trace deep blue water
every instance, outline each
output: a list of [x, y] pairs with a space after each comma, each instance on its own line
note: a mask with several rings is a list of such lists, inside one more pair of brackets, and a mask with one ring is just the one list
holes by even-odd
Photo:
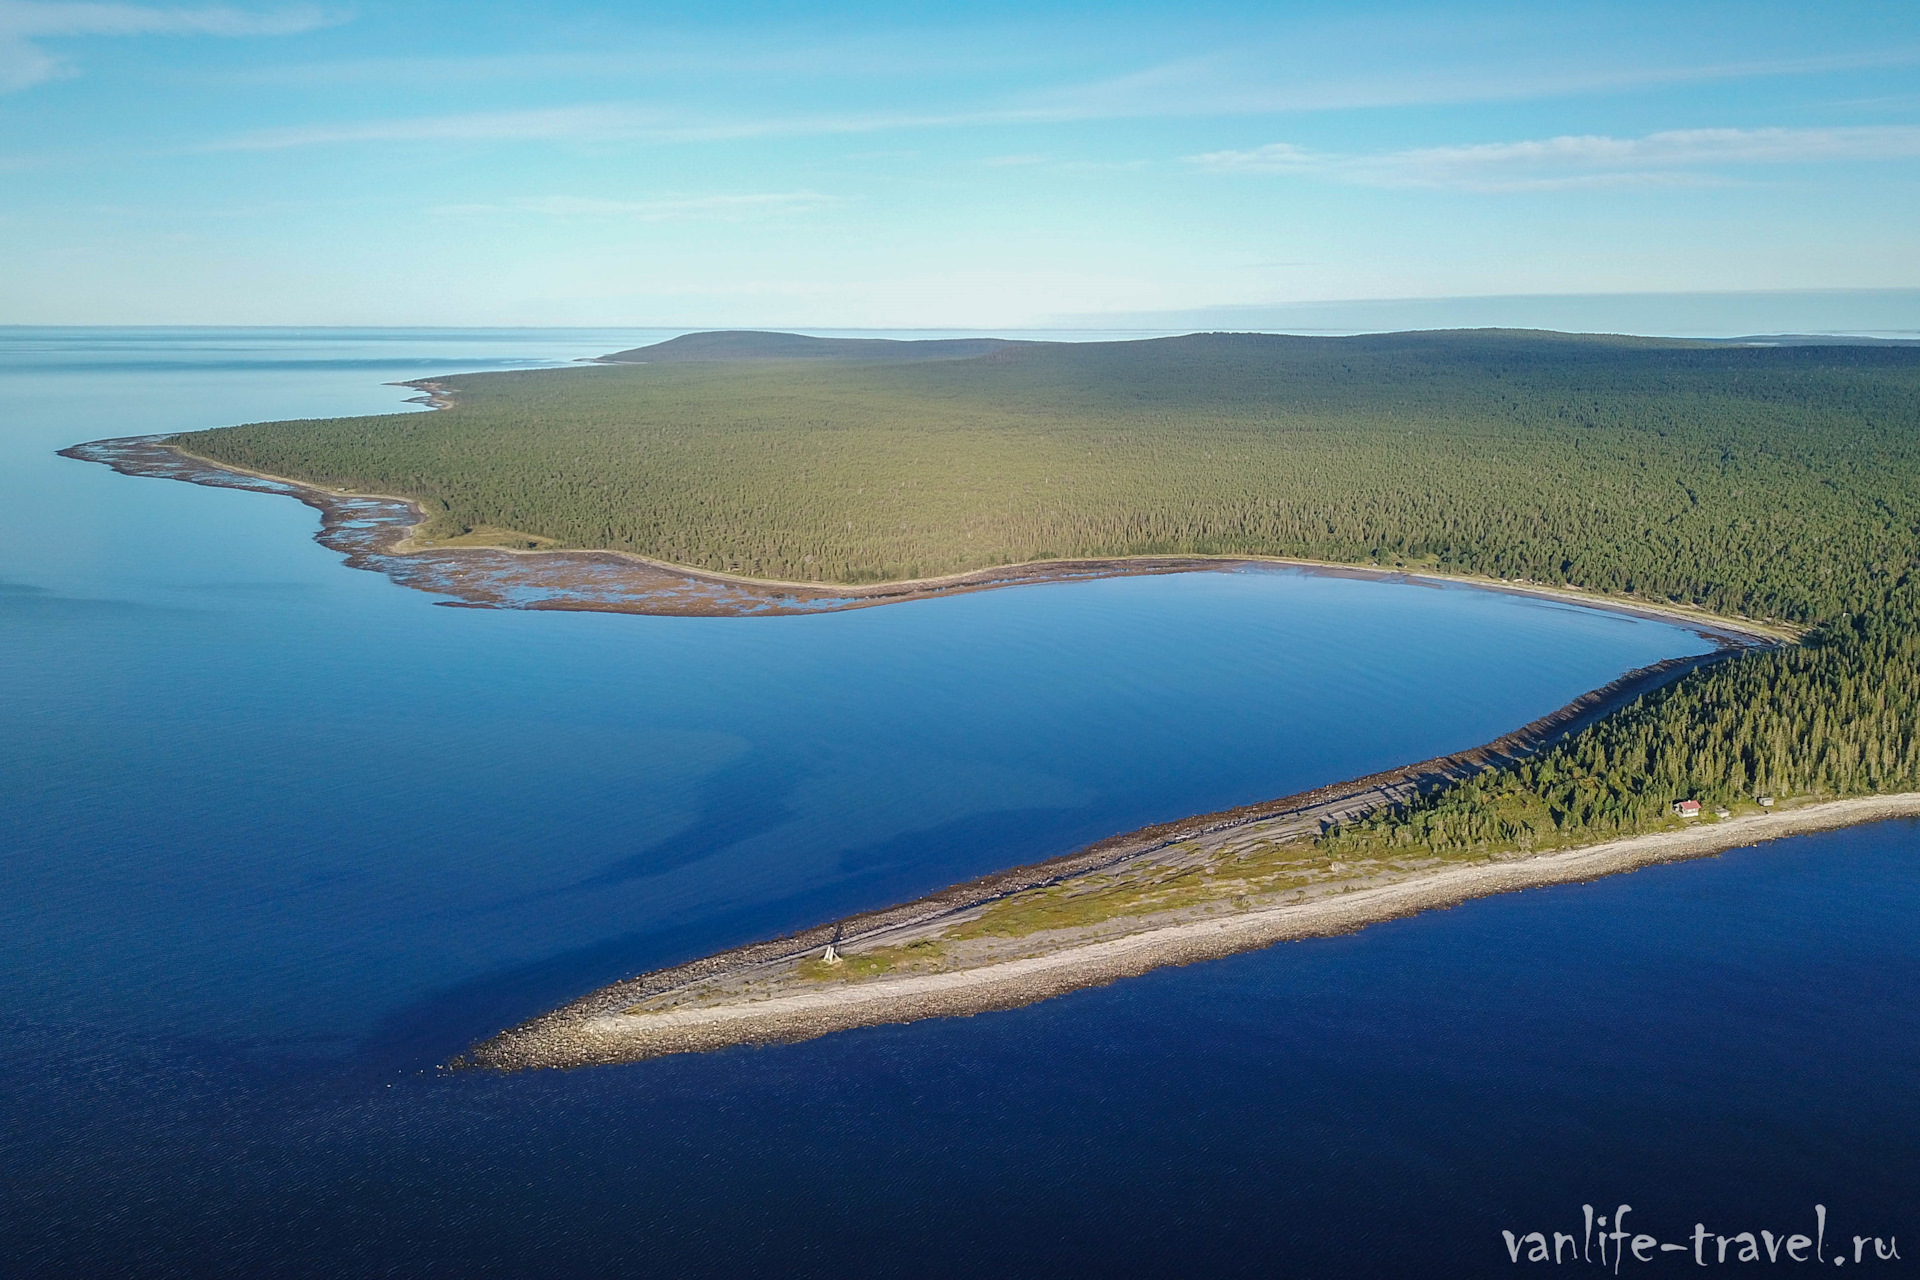
[[638, 331], [12, 331], [0, 335], [0, 1272], [25, 1275], [1474, 1275], [1513, 1270], [1499, 1231], [1580, 1231], [1580, 1205], [1634, 1204], [1633, 1227], [1679, 1242], [1693, 1229], [1810, 1231], [1815, 1201], [1831, 1210], [1830, 1236], [1893, 1235], [1918, 1250], [1920, 846], [1912, 823], [1881, 824], [1577, 886], [1505, 896], [1329, 939], [1158, 973], [1021, 1010], [617, 1068], [504, 1077], [433, 1069], [476, 1037], [618, 976], [919, 892], [1145, 823], [1245, 802], [1484, 741], [1635, 665], [1704, 646], [1673, 627], [1491, 594], [1257, 572], [1040, 586], [819, 617], [709, 620], [455, 610], [340, 563], [311, 540], [315, 514], [282, 498], [127, 478], [52, 453], [82, 439], [257, 419], [400, 408], [397, 378], [573, 359], [666, 336]]

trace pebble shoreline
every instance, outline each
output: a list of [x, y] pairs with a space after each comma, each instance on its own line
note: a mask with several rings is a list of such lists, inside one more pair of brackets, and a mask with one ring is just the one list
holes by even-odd
[[1920, 816], [1920, 792], [1830, 801], [1504, 862], [1440, 868], [1406, 881], [1305, 903], [1246, 911], [1234, 916], [1175, 925], [1034, 957], [954, 972], [885, 979], [739, 1004], [641, 1014], [556, 1012], [483, 1042], [455, 1065], [511, 1070], [609, 1064], [744, 1045], [798, 1041], [864, 1026], [1005, 1010], [1170, 966], [1214, 959], [1286, 941], [1348, 933], [1373, 924], [1498, 893], [1595, 879], [1660, 863], [1702, 857], [1774, 839], [1890, 818]]

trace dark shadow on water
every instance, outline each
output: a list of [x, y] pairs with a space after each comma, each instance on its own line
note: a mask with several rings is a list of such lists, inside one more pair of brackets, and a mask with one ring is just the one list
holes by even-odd
[[728, 763], [703, 781], [701, 806], [686, 831], [611, 862], [591, 876], [538, 895], [533, 899], [612, 887], [678, 869], [792, 822], [795, 816], [789, 798], [795, 786], [813, 770], [802, 760], [755, 751]]
[[[733, 761], [701, 782], [701, 805], [685, 830], [613, 860], [588, 877], [490, 904], [474, 914], [490, 914], [566, 895], [615, 888], [694, 865], [796, 821], [800, 817], [789, 798], [815, 767], [805, 760], [755, 751]], [[957, 864], [969, 866], [960, 879], [1071, 851], [1063, 840], [1085, 843], [1115, 833], [1114, 823], [1101, 824], [1097, 807], [1003, 811], [925, 827], [842, 853], [838, 863], [844, 872], [862, 872], [889, 865], [926, 863], [931, 851], [942, 866]], [[953, 858], [946, 854], [973, 844], [986, 850], [980, 856]], [[919, 892], [946, 886], [948, 879]]]
[[[659, 924], [529, 963], [481, 975], [423, 998], [383, 1019], [355, 1050], [355, 1069], [379, 1073], [437, 1065], [486, 1037], [613, 982], [739, 945], [792, 933], [832, 919], [909, 900], [958, 881], [1064, 852], [1080, 833], [1100, 823], [1099, 810], [1089, 809], [1015, 811], [974, 816], [850, 850], [839, 860], [843, 875], [828, 884], [773, 901], [728, 909], [680, 924]], [[587, 887], [588, 882], [553, 891], [561, 894]]]
[[701, 782], [701, 804], [685, 831], [641, 847], [639, 851], [616, 858], [597, 872], [572, 882], [495, 901], [465, 913], [470, 916], [491, 916], [569, 895], [618, 887], [691, 865], [790, 822], [794, 815], [787, 798], [793, 786], [811, 770], [800, 761], [774, 758], [756, 750], [730, 763]]

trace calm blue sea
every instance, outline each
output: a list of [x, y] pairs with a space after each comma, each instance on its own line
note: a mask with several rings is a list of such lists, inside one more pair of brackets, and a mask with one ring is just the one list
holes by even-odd
[[[513, 1077], [435, 1070], [475, 1038], [615, 978], [1055, 853], [1130, 827], [1271, 796], [1481, 742], [1635, 666], [1705, 646], [1677, 628], [1495, 594], [1250, 571], [1051, 585], [809, 618], [671, 619], [456, 609], [357, 571], [311, 541], [317, 516], [287, 499], [121, 476], [53, 453], [83, 439], [275, 418], [404, 409], [400, 378], [565, 361], [668, 336], [646, 331], [0, 329], [0, 1274], [28, 1276], [1464, 1276], [1557, 1269], [1511, 1263], [1501, 1230], [1581, 1233], [1583, 1203], [1671, 1243], [1694, 1231], [1814, 1232], [1814, 1203], [1828, 1206], [1825, 1264], [1858, 1233], [1920, 1256], [1920, 832], [1892, 822], [1599, 881], [1490, 899], [1336, 938], [1167, 971], [1012, 1012], [847, 1033], [802, 1045]], [[1681, 1273], [1692, 1253], [1657, 1253], [1624, 1271]]]

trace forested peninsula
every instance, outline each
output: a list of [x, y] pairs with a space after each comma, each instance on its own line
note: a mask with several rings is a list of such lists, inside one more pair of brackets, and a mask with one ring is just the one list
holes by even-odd
[[[1416, 873], [1700, 829], [1673, 805], [1701, 801], [1705, 824], [1751, 824], [1843, 798], [1920, 792], [1920, 579], [1920, 348], [1893, 345], [1729, 344], [1488, 331], [1326, 338], [1225, 334], [1101, 344], [1005, 343], [948, 351], [772, 347], [766, 335], [697, 335], [583, 368], [436, 379], [442, 412], [253, 425], [180, 435], [170, 445], [220, 464], [336, 490], [402, 495], [420, 507], [419, 545], [475, 543], [620, 552], [719, 574], [846, 588], [1055, 560], [1122, 562], [1134, 557], [1280, 557], [1586, 590], [1629, 603], [1700, 609], [1795, 642], [1746, 647], [1643, 692], [1577, 732], [1318, 821], [1177, 846], [1114, 868], [1017, 887], [919, 939], [889, 939], [867, 966], [785, 955], [779, 982], [837, 986], [1008, 962], [981, 938], [1022, 939], [1025, 957], [1168, 925], [1179, 911], [1259, 912], [1331, 884], [1380, 887]], [[691, 997], [649, 989], [635, 1017]], [[707, 999], [726, 1004], [744, 988], [709, 983]]]
[[1037, 561], [1128, 556], [1271, 555], [1556, 583], [1805, 624], [1846, 609], [1911, 560], [1920, 348], [1742, 347], [1523, 333], [1440, 333], [1348, 338], [1209, 335], [1136, 342], [1015, 344], [963, 359], [877, 359], [722, 359], [665, 358], [688, 338], [622, 356], [646, 362], [436, 378], [444, 412], [238, 426], [177, 437], [179, 446], [222, 463], [352, 491], [406, 495], [422, 502], [428, 542], [504, 530], [552, 547], [611, 549], [710, 571], [805, 583], [885, 583]]

